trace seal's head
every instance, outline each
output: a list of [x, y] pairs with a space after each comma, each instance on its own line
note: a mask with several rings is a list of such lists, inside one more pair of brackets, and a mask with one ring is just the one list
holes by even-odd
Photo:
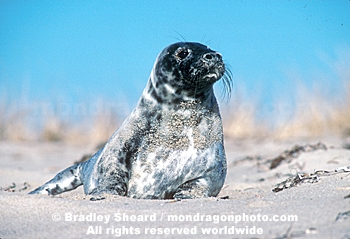
[[159, 55], [154, 66], [151, 76], [151, 81], [154, 88], [149, 93], [160, 102], [176, 103], [177, 101], [188, 100], [199, 100], [207, 97], [207, 94], [212, 92], [212, 85], [223, 77], [225, 85], [230, 91], [231, 81], [231, 76], [225, 67], [221, 54], [200, 43], [184, 42], [180, 42], [171, 45], [164, 49]]

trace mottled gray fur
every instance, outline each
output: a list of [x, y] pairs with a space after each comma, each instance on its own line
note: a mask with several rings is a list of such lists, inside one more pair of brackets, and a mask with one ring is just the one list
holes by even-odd
[[217, 103], [213, 90], [213, 84], [223, 77], [226, 81], [231, 78], [225, 74], [225, 66], [220, 54], [199, 43], [182, 42], [173, 44], [164, 49], [159, 55], [152, 70], [148, 83], [136, 107], [120, 127], [112, 136], [103, 148], [87, 161], [70, 167], [57, 174], [54, 178], [42, 186], [34, 190], [29, 194], [44, 194], [53, 195], [74, 189], [83, 184], [85, 194], [96, 195], [106, 193], [137, 198], [162, 199], [179, 198], [194, 198], [216, 196], [222, 188], [226, 174], [226, 161], [223, 140], [222, 122]]

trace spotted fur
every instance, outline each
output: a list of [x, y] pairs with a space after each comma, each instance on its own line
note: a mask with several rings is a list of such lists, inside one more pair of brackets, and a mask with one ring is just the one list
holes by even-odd
[[83, 184], [85, 194], [97, 195], [107, 193], [136, 198], [163, 199], [178, 198], [194, 198], [216, 196], [222, 188], [226, 174], [226, 161], [223, 140], [222, 122], [217, 102], [213, 90], [213, 84], [221, 78], [230, 79], [229, 75], [225, 77], [225, 66], [220, 54], [199, 43], [180, 42], [170, 45], [161, 52], [156, 61], [145, 89], [136, 107], [120, 127], [112, 136], [103, 148], [87, 161], [68, 168], [59, 173], [51, 180], [42, 186], [34, 190], [29, 194], [44, 194], [53, 195], [74, 189]]

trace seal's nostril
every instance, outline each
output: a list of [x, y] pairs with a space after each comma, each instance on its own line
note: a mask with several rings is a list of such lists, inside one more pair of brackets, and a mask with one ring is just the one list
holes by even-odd
[[218, 59], [222, 59], [222, 55], [220, 53], [216, 52], [215, 54]]
[[212, 53], [208, 53], [203, 56], [204, 59], [207, 60], [222, 60], [222, 57], [220, 53], [216, 52], [210, 52]]
[[211, 60], [213, 57], [212, 58], [211, 54], [206, 54], [205, 57], [206, 59]]

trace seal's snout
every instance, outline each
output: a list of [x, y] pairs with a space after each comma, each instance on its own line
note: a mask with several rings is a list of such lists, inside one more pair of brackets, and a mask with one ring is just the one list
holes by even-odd
[[211, 69], [212, 73], [216, 73], [218, 78], [219, 78], [223, 75], [225, 71], [225, 67], [223, 61], [222, 56], [220, 53], [216, 52], [208, 52], [210, 53], [205, 53], [200, 59], [204, 64], [204, 66], [210, 69]]
[[217, 52], [212, 51], [202, 55], [201, 59], [200, 57], [200, 62], [202, 62], [203, 66], [208, 69], [203, 79], [207, 82], [214, 82], [218, 80], [223, 76], [225, 72], [225, 68], [224, 63], [222, 59], [222, 55], [221, 54]]

